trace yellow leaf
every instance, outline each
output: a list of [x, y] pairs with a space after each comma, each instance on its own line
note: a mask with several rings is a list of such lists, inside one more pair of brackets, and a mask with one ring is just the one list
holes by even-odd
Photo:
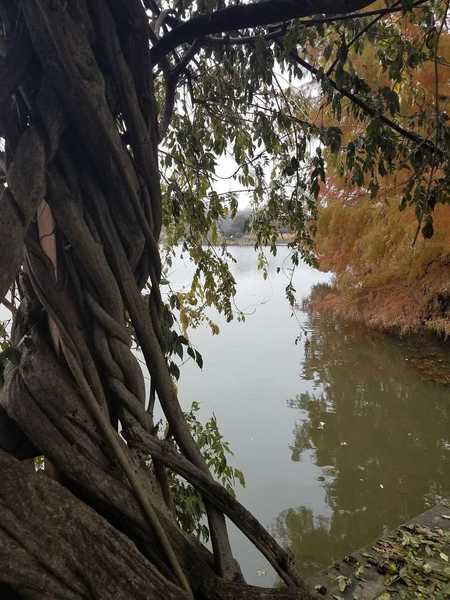
[[187, 329], [189, 325], [189, 319], [185, 311], [184, 310], [180, 310], [180, 320], [183, 332], [185, 332]]

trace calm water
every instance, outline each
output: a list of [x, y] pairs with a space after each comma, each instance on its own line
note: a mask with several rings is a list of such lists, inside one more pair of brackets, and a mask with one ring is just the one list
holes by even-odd
[[[420, 353], [411, 345], [318, 315], [311, 315], [298, 310], [294, 319], [284, 296], [288, 265], [286, 248], [279, 248], [279, 255], [271, 260], [267, 282], [257, 273], [255, 255], [251, 248], [232, 248], [238, 262], [232, 268], [238, 287], [237, 306], [249, 314], [245, 323], [224, 324], [219, 317], [212, 315], [221, 327], [220, 336], [212, 336], [207, 327], [192, 332], [191, 339], [205, 357], [202, 372], [191, 361], [183, 365], [179, 389], [185, 407], [195, 400], [201, 401], [201, 417], [207, 419], [214, 411], [223, 434], [235, 452], [232, 462], [245, 472], [247, 488], [238, 490], [238, 497], [282, 543], [293, 548], [303, 572], [312, 572], [377, 537], [386, 530], [419, 513], [441, 496], [450, 496], [450, 387], [426, 379], [413, 365], [430, 363], [430, 350]], [[276, 580], [262, 556], [231, 526], [233, 548], [249, 582], [259, 585], [270, 585]], [[314, 284], [329, 280], [328, 276], [302, 265], [296, 272], [294, 281], [300, 305]], [[188, 281], [192, 268], [188, 260], [179, 258], [169, 274], [173, 287], [179, 290]], [[433, 349], [431, 361], [441, 369], [450, 364], [446, 351]], [[302, 326], [307, 332], [294, 344]]]

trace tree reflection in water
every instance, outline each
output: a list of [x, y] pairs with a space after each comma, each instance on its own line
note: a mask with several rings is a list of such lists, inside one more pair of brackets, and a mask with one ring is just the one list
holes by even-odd
[[290, 546], [303, 570], [311, 572], [325, 566], [351, 551], [370, 542], [385, 532], [426, 509], [426, 505], [450, 494], [450, 387], [424, 380], [409, 363], [407, 347], [384, 335], [373, 333], [320, 316], [309, 315], [307, 327], [311, 333], [306, 349], [302, 378], [313, 382], [312, 392], [301, 394], [288, 402], [290, 407], [301, 410], [302, 420], [295, 426], [291, 459], [300, 462], [305, 451], [312, 453], [315, 464], [323, 469], [321, 477], [332, 516], [315, 514], [307, 507], [287, 509], [280, 514], [274, 524], [274, 532], [285, 544]]

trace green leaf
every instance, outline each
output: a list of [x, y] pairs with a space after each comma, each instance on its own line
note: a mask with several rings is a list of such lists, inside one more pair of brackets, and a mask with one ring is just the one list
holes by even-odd
[[195, 351], [195, 358], [196, 362], [198, 365], [201, 370], [203, 367], [203, 359], [200, 353], [196, 350]]
[[180, 370], [178, 366], [174, 362], [170, 362], [169, 366], [169, 370], [176, 380], [178, 380], [180, 376]]
[[433, 220], [431, 215], [427, 215], [426, 219], [421, 231], [424, 238], [428, 239], [432, 238], [434, 233]]

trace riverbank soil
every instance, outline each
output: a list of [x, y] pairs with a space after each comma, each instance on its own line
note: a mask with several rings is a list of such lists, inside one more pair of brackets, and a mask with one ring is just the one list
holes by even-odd
[[375, 543], [348, 555], [326, 570], [310, 578], [309, 585], [325, 600], [407, 600], [419, 599], [430, 600], [448, 600], [450, 596], [450, 502], [444, 501], [386, 536], [378, 539]]

